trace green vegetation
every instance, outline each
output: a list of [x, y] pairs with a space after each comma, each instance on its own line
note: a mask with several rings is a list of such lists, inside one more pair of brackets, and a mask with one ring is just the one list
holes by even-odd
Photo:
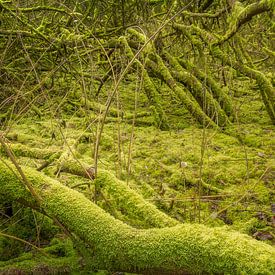
[[0, 253], [0, 274], [111, 274], [115, 272], [141, 274], [275, 274], [274, 225], [274, 146], [275, 100], [274, 51], [271, 38], [274, 33], [274, 1], [267, 0], [255, 1], [208, 0], [198, 1], [64, 1], [0, 1]]

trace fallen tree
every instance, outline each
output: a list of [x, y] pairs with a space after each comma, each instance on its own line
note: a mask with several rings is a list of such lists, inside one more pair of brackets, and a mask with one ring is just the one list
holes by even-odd
[[[114, 218], [88, 199], [82, 194], [63, 185], [57, 181], [31, 168], [21, 167], [24, 173], [41, 199], [41, 205], [39, 206], [21, 182], [20, 178], [10, 162], [5, 160], [0, 162], [0, 196], [10, 201], [16, 201], [36, 209], [59, 221], [68, 231], [74, 234], [92, 247], [93, 256], [90, 260], [94, 268], [134, 272], [170, 273], [183, 274], [213, 273], [248, 274], [274, 274], [275, 260], [275, 251], [273, 247], [255, 240], [243, 234], [222, 228], [209, 228], [203, 225], [193, 224], [185, 224], [157, 229], [135, 229]], [[5, 266], [1, 265], [1, 269], [5, 271]]]

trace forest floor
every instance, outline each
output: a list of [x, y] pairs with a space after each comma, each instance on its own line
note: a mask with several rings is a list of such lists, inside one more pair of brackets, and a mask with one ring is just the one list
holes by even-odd
[[[99, 169], [108, 170], [127, 183], [129, 187], [142, 195], [145, 200], [156, 205], [162, 211], [182, 222], [206, 224], [210, 226], [226, 226], [248, 234], [259, 240], [273, 244], [275, 239], [274, 200], [274, 178], [275, 174], [274, 145], [275, 138], [274, 127], [270, 123], [258, 94], [254, 91], [249, 94], [235, 96], [237, 112], [240, 120], [221, 131], [196, 126], [191, 117], [178, 105], [167, 97], [165, 110], [170, 110], [173, 106], [173, 112], [167, 114], [172, 128], [168, 131], [162, 131], [153, 125], [152, 116], [137, 117], [133, 128], [133, 119], [112, 117], [107, 118], [99, 148]], [[21, 117], [15, 122], [11, 122], [7, 138], [12, 142], [13, 146], [20, 145], [22, 150], [35, 149], [53, 153], [74, 150], [74, 157], [93, 166], [94, 145], [97, 123], [92, 123], [98, 114], [89, 109], [89, 116], [84, 109], [80, 110], [73, 104], [68, 104], [63, 108], [67, 110], [56, 118], [49, 114], [35, 120], [32, 115]], [[94, 198], [94, 190], [91, 182], [87, 179], [58, 170], [54, 161], [42, 170], [46, 174], [57, 178], [67, 186], [78, 190], [90, 198]], [[16, 224], [18, 231], [18, 223], [22, 226], [27, 223], [35, 224], [39, 221], [30, 221], [30, 215], [19, 207], [16, 216], [7, 223], [1, 222], [1, 230], [13, 231], [9, 229], [15, 226], [16, 217], [20, 217]], [[20, 164], [38, 168], [44, 163], [45, 159], [24, 153], [18, 154], [17, 159]], [[136, 227], [147, 227], [147, 225], [126, 217], [123, 211], [117, 210], [116, 217]], [[98, 204], [111, 213], [112, 198], [103, 193], [98, 200]], [[122, 109], [132, 112], [134, 103], [121, 96]], [[18, 256], [19, 251], [13, 250], [14, 256], [1, 247], [0, 256], [8, 259]], [[141, 103], [137, 113], [150, 111], [147, 106], [143, 105], [141, 96]], [[18, 236], [24, 239], [26, 232], [22, 231]], [[39, 232], [42, 244], [43, 234]], [[21, 252], [26, 245], [22, 243]]]

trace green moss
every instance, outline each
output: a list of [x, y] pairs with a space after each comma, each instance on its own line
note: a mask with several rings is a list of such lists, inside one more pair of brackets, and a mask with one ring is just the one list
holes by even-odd
[[136, 192], [129, 187], [122, 181], [117, 179], [111, 174], [106, 171], [99, 171], [98, 175], [96, 179], [95, 184], [101, 187], [109, 196], [115, 200], [116, 208], [120, 209], [124, 213], [130, 218], [139, 220], [144, 221], [147, 225], [155, 227], [160, 227], [173, 226], [179, 223], [170, 217], [159, 210], [152, 204], [146, 201]]
[[[136, 59], [134, 63], [140, 70], [141, 68], [142, 74], [143, 88], [146, 94], [149, 101], [152, 105], [153, 117], [154, 115], [156, 125], [162, 129], [164, 130], [169, 128], [166, 116], [161, 105], [160, 95], [158, 93], [146, 70], [143, 65], [140, 61]], [[127, 55], [130, 59], [134, 59], [134, 55], [131, 48], [129, 46], [126, 38], [124, 37], [120, 37], [121, 44], [122, 42], [123, 44]], [[137, 35], [139, 33], [132, 29], [129, 29], [130, 33]], [[151, 52], [152, 48], [149, 43], [147, 46], [148, 51]]]
[[36, 251], [28, 252], [21, 255], [20, 257], [5, 261], [0, 261], [0, 272], [4, 272], [4, 274], [25, 273], [29, 274], [30, 273], [34, 274], [47, 273], [56, 273], [58, 272], [63, 273], [67, 273], [79, 269], [79, 256], [75, 252], [72, 245], [71, 241], [67, 239], [63, 240], [54, 239], [49, 247], [44, 248], [43, 251], [47, 253], [48, 257]]
[[[125, 270], [133, 271], [147, 269], [158, 269], [170, 271], [183, 270], [193, 273], [203, 272], [208, 273], [261, 274], [274, 274], [275, 258], [275, 250], [270, 246], [252, 239], [245, 235], [222, 228], [209, 228], [202, 225], [188, 224], [179, 225], [171, 228], [139, 230], [134, 229], [113, 218], [79, 193], [61, 185], [56, 181], [28, 168], [24, 168], [25, 173], [43, 200], [42, 207], [50, 216], [54, 216], [72, 232], [92, 245], [97, 253], [93, 263], [100, 269]], [[0, 192], [15, 199], [22, 199], [32, 202], [30, 196], [16, 177], [4, 164], [0, 162], [0, 183], [2, 187]]]

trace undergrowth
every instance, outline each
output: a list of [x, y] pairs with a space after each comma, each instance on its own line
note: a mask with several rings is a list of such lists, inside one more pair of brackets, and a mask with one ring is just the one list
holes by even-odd
[[[170, 130], [162, 131], [155, 126], [150, 116], [140, 117], [140, 125], [137, 120], [134, 128], [132, 128], [132, 118], [107, 119], [100, 143], [98, 168], [107, 170], [126, 183], [133, 190], [140, 194], [146, 201], [180, 222], [187, 223], [201, 223], [213, 226], [226, 226], [241, 231], [270, 244], [274, 243], [274, 188], [272, 180], [274, 179], [274, 127], [269, 124], [268, 117], [262, 107], [261, 99], [252, 92], [234, 99], [239, 116], [237, 121], [223, 130], [204, 129], [195, 125], [192, 119], [181, 106], [171, 111], [168, 100], [166, 105]], [[91, 110], [76, 109], [66, 101], [60, 107], [59, 115], [54, 117], [50, 114], [39, 119], [31, 112], [19, 121], [9, 121], [10, 127], [6, 134], [7, 138], [15, 145], [24, 145], [28, 148], [38, 148], [32, 155], [26, 155], [21, 146], [17, 158], [20, 164], [38, 168], [47, 160], [54, 159], [42, 170], [45, 174], [58, 178], [62, 183], [83, 193], [92, 200], [95, 196], [93, 182], [85, 178], [58, 170], [55, 159], [65, 152], [74, 152], [72, 157], [89, 164], [93, 166], [94, 146], [97, 126], [96, 119], [98, 112]], [[25, 239], [41, 247], [48, 247], [53, 237], [67, 238], [51, 221], [35, 212], [20, 208], [16, 203], [1, 203], [1, 230]], [[102, 190], [96, 203], [119, 219], [137, 228], [148, 228], [148, 223], [127, 217], [127, 205], [114, 209], [116, 203], [110, 195]], [[31, 248], [17, 241], [0, 237], [1, 260], [5, 261], [30, 255]], [[133, 103], [128, 99], [133, 97], [133, 84], [124, 82], [122, 88], [129, 93], [124, 92], [120, 103], [124, 112], [134, 112]], [[141, 95], [137, 112], [150, 112], [150, 108]], [[51, 265], [58, 268], [58, 262]], [[16, 270], [17, 264], [11, 263]], [[51, 110], [52, 106], [43, 106]], [[120, 128], [118, 142], [118, 124]], [[101, 96], [103, 105], [105, 97]]]

